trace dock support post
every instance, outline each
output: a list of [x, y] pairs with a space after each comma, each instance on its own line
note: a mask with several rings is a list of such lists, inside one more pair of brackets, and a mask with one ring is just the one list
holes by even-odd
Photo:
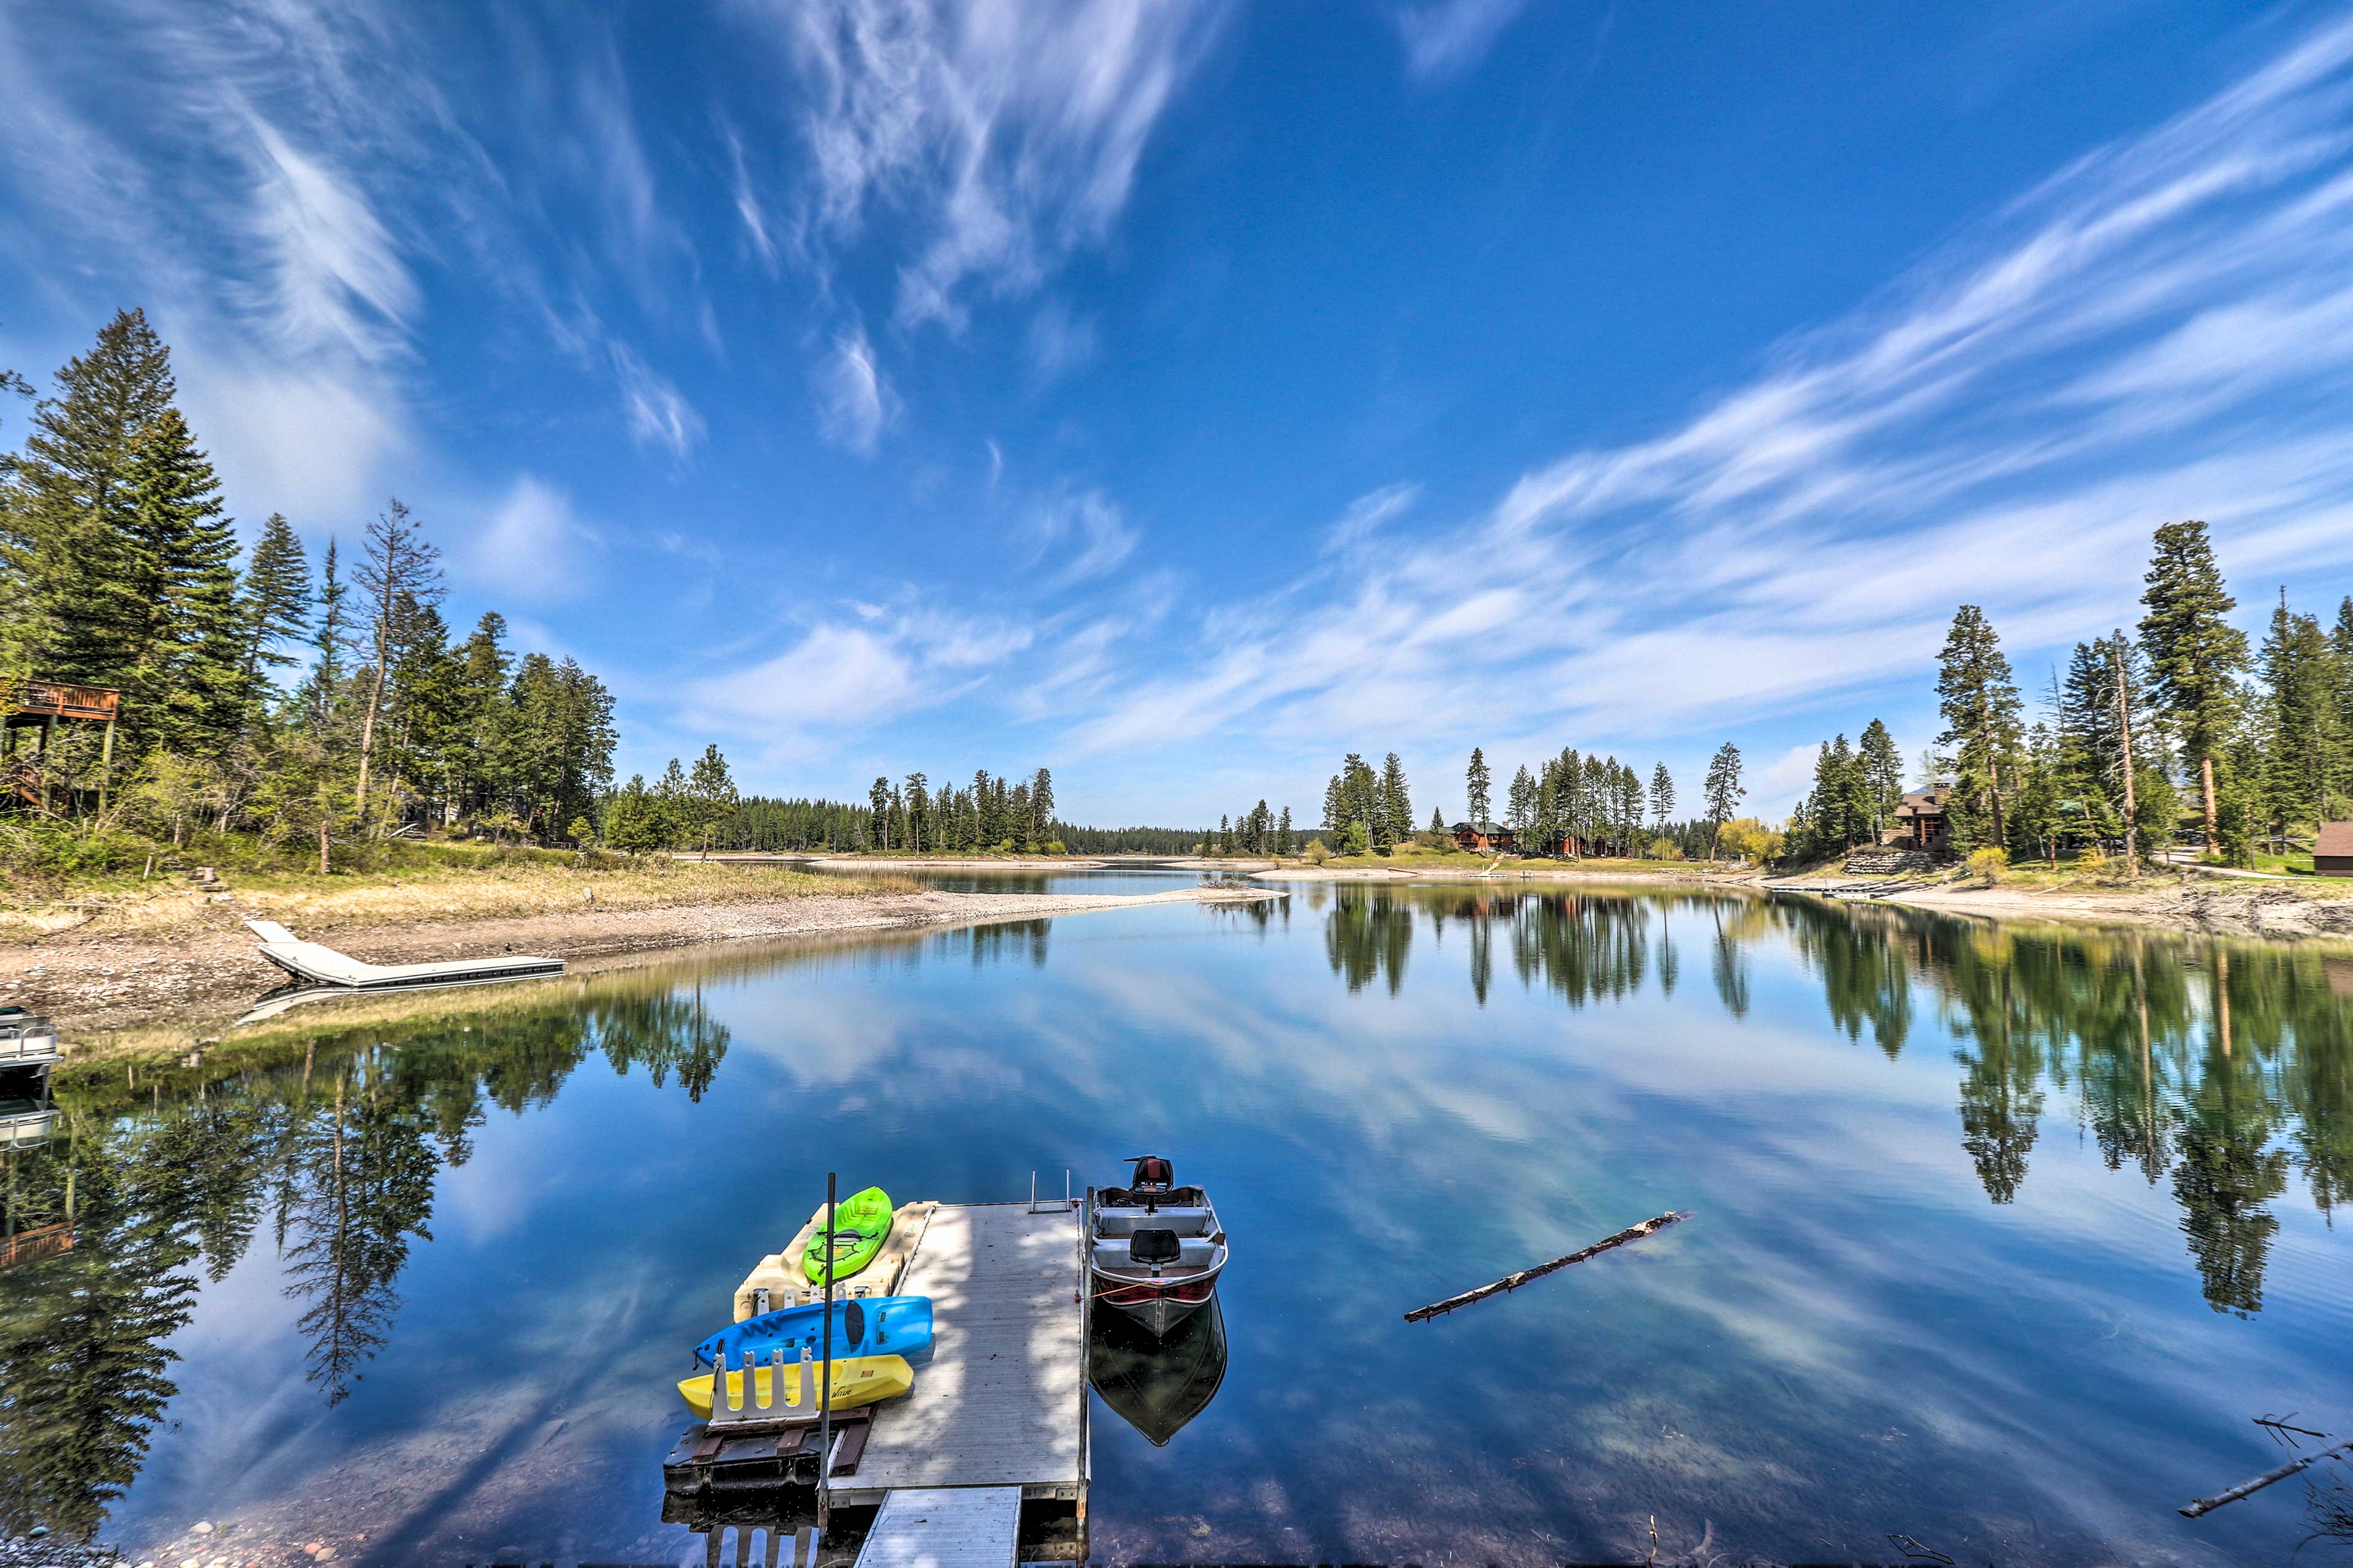
[[834, 1279], [838, 1255], [837, 1212], [837, 1173], [828, 1171], [826, 1214], [824, 1298], [819, 1333], [822, 1359], [818, 1387], [820, 1443], [818, 1462], [818, 1526], [820, 1541], [829, 1523], [829, 1476], [832, 1454], [830, 1422], [830, 1370], [833, 1331]]

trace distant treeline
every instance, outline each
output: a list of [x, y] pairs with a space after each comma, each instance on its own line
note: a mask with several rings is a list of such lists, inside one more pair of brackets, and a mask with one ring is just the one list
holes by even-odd
[[1053, 836], [1073, 852], [1092, 855], [1121, 853], [1177, 856], [1190, 854], [1205, 840], [1206, 830], [1153, 826], [1087, 827], [1059, 821], [1053, 825]]
[[[1051, 774], [1043, 769], [1016, 783], [978, 772], [970, 785], [933, 790], [920, 773], [895, 787], [878, 778], [873, 797], [864, 805], [818, 798], [738, 795], [713, 828], [712, 847], [741, 851], [807, 852], [899, 851], [1042, 851], [1055, 845], [1077, 854], [1190, 854], [1208, 837], [1203, 829], [1138, 826], [1102, 828], [1079, 826], [1053, 817]], [[1042, 797], [1046, 816], [1039, 816], [1037, 804]], [[680, 843], [694, 842], [691, 834], [681, 834]]]

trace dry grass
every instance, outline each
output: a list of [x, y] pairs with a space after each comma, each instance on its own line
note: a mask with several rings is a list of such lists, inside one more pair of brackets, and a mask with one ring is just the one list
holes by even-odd
[[276, 870], [224, 870], [213, 888], [195, 887], [183, 876], [95, 880], [59, 889], [19, 886], [0, 889], [0, 942], [21, 942], [68, 931], [161, 937], [248, 916], [280, 921], [308, 932], [359, 927], [575, 912], [585, 907], [610, 910], [778, 900], [817, 895], [864, 897], [916, 890], [914, 884], [891, 879], [830, 877], [769, 867], [707, 864], [653, 857], [582, 858], [568, 855], [436, 847], [383, 868], [322, 877]]

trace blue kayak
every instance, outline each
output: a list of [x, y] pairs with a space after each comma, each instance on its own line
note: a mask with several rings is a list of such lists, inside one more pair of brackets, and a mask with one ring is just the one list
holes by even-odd
[[[835, 1303], [831, 1355], [837, 1360], [856, 1357], [917, 1354], [931, 1346], [933, 1335], [932, 1299], [919, 1295], [853, 1299]], [[816, 1357], [825, 1354], [817, 1336], [825, 1310], [821, 1303], [769, 1311], [732, 1324], [695, 1346], [697, 1364], [713, 1364], [723, 1352], [731, 1367], [740, 1367], [747, 1352], [765, 1364], [772, 1351], [782, 1350], [787, 1361], [797, 1362], [804, 1346]]]

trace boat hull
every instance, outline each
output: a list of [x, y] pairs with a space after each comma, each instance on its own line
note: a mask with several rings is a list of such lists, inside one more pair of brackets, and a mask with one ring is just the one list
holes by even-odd
[[1141, 1324], [1157, 1337], [1163, 1337], [1216, 1298], [1217, 1274], [1161, 1280], [1138, 1280], [1096, 1270], [1095, 1288], [1099, 1303]]

